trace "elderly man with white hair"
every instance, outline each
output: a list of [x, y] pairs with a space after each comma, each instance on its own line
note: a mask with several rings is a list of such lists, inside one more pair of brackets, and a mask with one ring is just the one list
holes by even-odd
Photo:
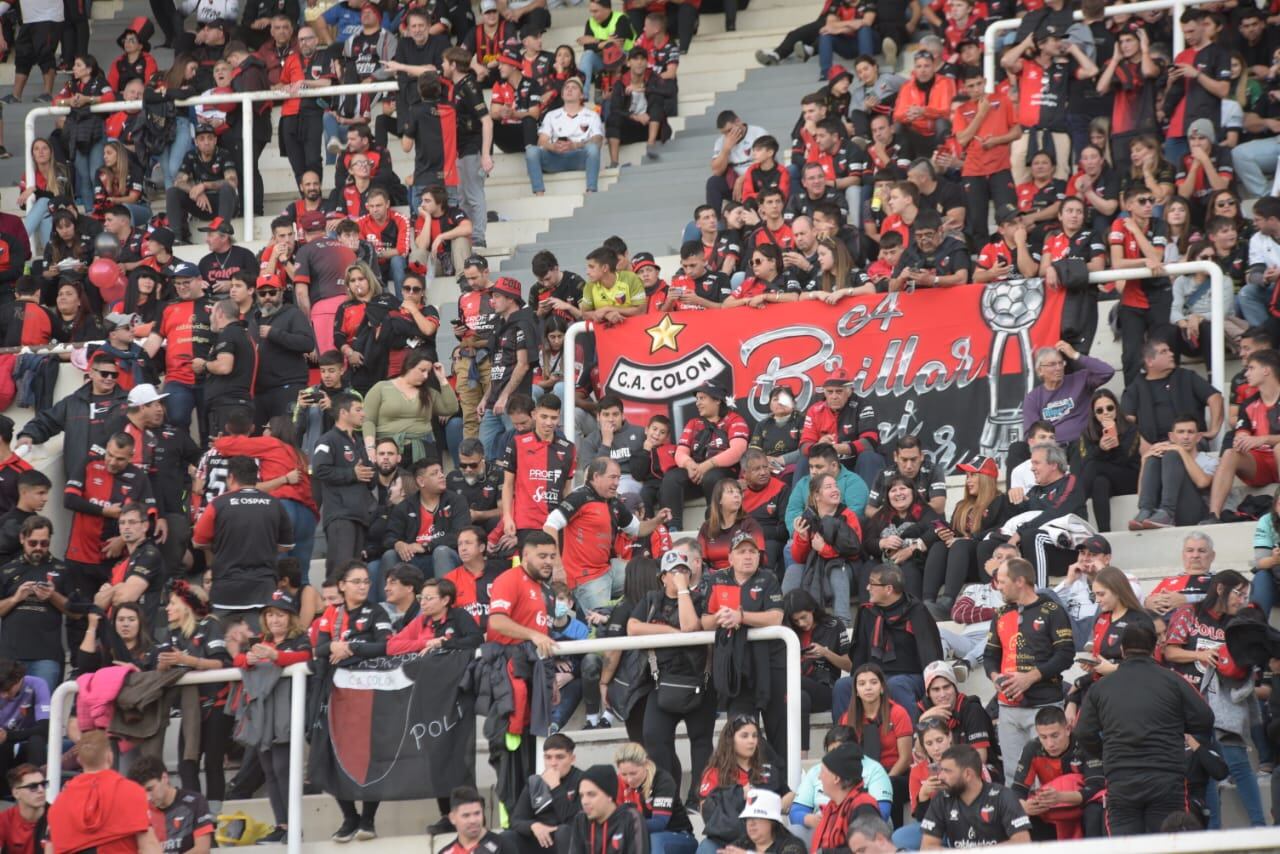
[[1167, 577], [1161, 580], [1146, 598], [1143, 604], [1148, 611], [1162, 617], [1187, 604], [1197, 604], [1205, 598], [1212, 584], [1211, 577], [1214, 571], [1212, 565], [1216, 555], [1213, 542], [1209, 535], [1202, 531], [1193, 531], [1184, 538], [1181, 553], [1182, 573], [1176, 576]]
[[1084, 516], [1086, 495], [1077, 477], [1069, 472], [1066, 454], [1058, 445], [1043, 445], [1033, 448], [1031, 455], [1031, 468], [1036, 484], [1022, 496], [1011, 494], [1014, 515], [1005, 526], [1008, 542], [1018, 547], [1024, 557], [1037, 568], [1037, 588], [1047, 587], [1049, 576], [1063, 576], [1077, 554], [1070, 542], [1064, 547], [1042, 529], [1046, 523], [1071, 514]]

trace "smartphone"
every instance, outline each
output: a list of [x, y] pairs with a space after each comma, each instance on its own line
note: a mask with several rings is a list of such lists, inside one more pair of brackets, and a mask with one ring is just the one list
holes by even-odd
[[1090, 652], [1086, 651], [1082, 651], [1077, 653], [1074, 659], [1076, 663], [1093, 665], [1097, 665], [1100, 661], [1098, 657]]
[[946, 532], [950, 534], [951, 530], [948, 524], [941, 520], [934, 520], [932, 523], [936, 533], [940, 535]]
[[929, 762], [928, 765], [928, 770], [931, 776], [938, 774], [940, 770], [940, 762]]

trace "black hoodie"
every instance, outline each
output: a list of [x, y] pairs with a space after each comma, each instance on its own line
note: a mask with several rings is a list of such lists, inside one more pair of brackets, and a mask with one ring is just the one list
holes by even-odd
[[629, 804], [620, 805], [603, 823], [593, 822], [583, 813], [578, 813], [573, 820], [566, 854], [649, 854], [649, 836], [644, 820], [636, 809]]

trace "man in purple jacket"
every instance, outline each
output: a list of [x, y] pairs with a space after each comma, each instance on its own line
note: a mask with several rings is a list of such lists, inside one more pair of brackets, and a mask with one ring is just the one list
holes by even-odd
[[[1101, 360], [1082, 354], [1066, 341], [1058, 341], [1053, 348], [1040, 348], [1035, 355], [1035, 371], [1041, 382], [1025, 397], [1022, 411], [1023, 435], [1026, 436], [1034, 422], [1044, 420], [1053, 424], [1058, 442], [1065, 446], [1075, 442], [1084, 431], [1089, 415], [1088, 401], [1093, 392], [1110, 380], [1114, 373], [1114, 368]], [[1072, 365], [1071, 373], [1067, 372], [1068, 362]]]

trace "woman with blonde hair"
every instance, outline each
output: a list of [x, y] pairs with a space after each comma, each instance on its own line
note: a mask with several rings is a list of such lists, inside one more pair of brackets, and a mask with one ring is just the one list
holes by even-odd
[[399, 324], [407, 325], [411, 322], [398, 312], [398, 302], [392, 295], [385, 293], [377, 275], [367, 262], [357, 260], [344, 271], [349, 298], [337, 308], [333, 323], [333, 343], [346, 359], [350, 372], [350, 384], [363, 395], [376, 383], [387, 378], [392, 340]]
[[34, 185], [28, 186], [24, 176], [19, 183], [18, 207], [25, 209], [24, 223], [27, 233], [38, 236], [38, 246], [42, 248], [49, 240], [52, 233], [52, 221], [51, 208], [55, 201], [59, 203], [70, 200], [73, 195], [71, 170], [67, 164], [59, 162], [48, 139], [42, 137], [34, 139], [30, 147], [31, 157], [35, 167]]
[[800, 295], [800, 299], [821, 300], [831, 305], [848, 296], [875, 292], [875, 286], [867, 280], [860, 284], [855, 283], [856, 270], [852, 258], [843, 242], [825, 236], [818, 238], [816, 244], [817, 262], [810, 288]]
[[618, 804], [631, 803], [644, 819], [649, 833], [651, 854], [694, 854], [698, 845], [689, 816], [680, 798], [675, 778], [664, 769], [657, 767], [641, 744], [630, 742], [618, 748], [614, 755], [620, 786], [617, 799]]
[[946, 549], [927, 552], [924, 570], [924, 590], [936, 592], [941, 585], [934, 610], [938, 616], [945, 613], [949, 619], [950, 610], [965, 583], [977, 581], [987, 582], [978, 553], [978, 546], [989, 532], [999, 529], [1014, 514], [1007, 496], [998, 489], [998, 467], [991, 457], [978, 457], [957, 466], [957, 470], [965, 474], [963, 497], [955, 507], [949, 525], [938, 529], [939, 537]]

